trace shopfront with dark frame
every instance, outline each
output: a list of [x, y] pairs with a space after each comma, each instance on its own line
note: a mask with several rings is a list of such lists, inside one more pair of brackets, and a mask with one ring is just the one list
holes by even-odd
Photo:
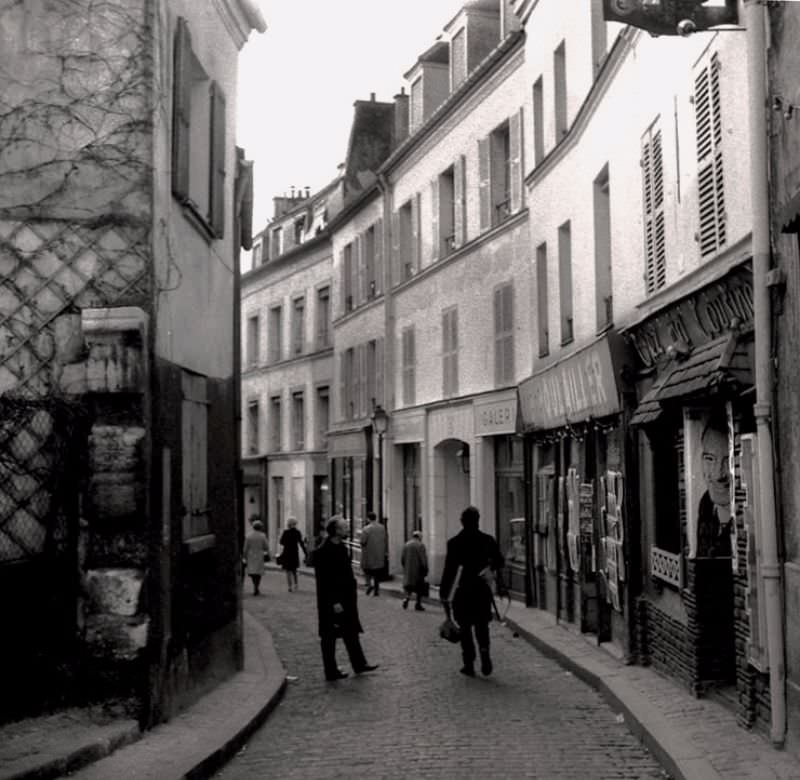
[[624, 342], [616, 332], [610, 331], [584, 347], [533, 374], [519, 386], [520, 412], [525, 437], [529, 490], [530, 559], [533, 604], [586, 633], [594, 634], [599, 642], [613, 641], [627, 657], [631, 655], [630, 580], [635, 579], [636, 549], [632, 542], [629, 518], [633, 515], [627, 478], [630, 456], [625, 414], [625, 388], [621, 379], [627, 358]]
[[753, 407], [753, 331], [752, 274], [749, 262], [735, 267], [710, 283], [656, 311], [625, 332], [638, 361], [637, 384], [639, 402], [630, 422], [638, 437], [643, 583], [636, 614], [639, 658], [682, 683], [697, 696], [714, 692], [736, 709], [741, 721], [749, 725], [770, 711], [763, 644], [763, 614], [757, 567], [757, 453]]

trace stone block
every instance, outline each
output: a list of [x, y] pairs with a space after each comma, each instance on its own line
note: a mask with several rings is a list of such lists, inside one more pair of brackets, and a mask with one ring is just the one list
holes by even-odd
[[145, 429], [138, 426], [94, 426], [89, 437], [90, 453], [90, 468], [93, 473], [115, 473], [136, 472], [141, 464], [141, 453], [140, 446], [145, 436]]
[[137, 569], [118, 569], [97, 569], [86, 572], [84, 576], [84, 590], [89, 602], [89, 607], [92, 612], [131, 617], [138, 613], [141, 592], [144, 580], [144, 571]]
[[149, 625], [149, 619], [145, 617], [135, 618], [113, 615], [89, 615], [86, 619], [84, 629], [84, 642], [89, 655], [98, 659], [118, 661], [131, 661], [140, 656], [147, 644]]
[[59, 379], [59, 386], [62, 392], [68, 395], [78, 395], [86, 393], [88, 389], [86, 363], [84, 362], [63, 365]]
[[117, 519], [127, 519], [141, 514], [144, 500], [144, 486], [136, 475], [129, 473], [97, 473], [91, 477], [88, 493], [88, 508], [91, 516], [95, 518], [112, 520]]
[[55, 356], [57, 361], [62, 364], [68, 364], [78, 362], [82, 355], [84, 347], [84, 339], [80, 312], [61, 314], [55, 318], [54, 323]]
[[89, 390], [95, 392], [144, 392], [146, 369], [146, 355], [145, 351], [148, 316], [141, 310], [135, 307], [120, 307], [107, 309], [87, 309], [82, 312], [82, 326], [88, 351], [87, 378]]

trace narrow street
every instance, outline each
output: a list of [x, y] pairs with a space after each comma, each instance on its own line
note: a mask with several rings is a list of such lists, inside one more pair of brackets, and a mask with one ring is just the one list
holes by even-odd
[[[377, 598], [359, 595], [359, 609], [365, 633], [362, 639], [369, 662], [381, 664], [377, 672], [331, 684], [324, 682], [317, 635], [314, 581], [301, 577], [299, 592], [287, 593], [282, 573], [267, 573], [260, 598], [254, 598], [248, 581], [244, 607], [270, 630], [288, 675], [299, 679], [289, 683], [284, 699], [244, 748], [218, 776], [225, 778], [388, 778], [523, 777], [548, 778], [665, 778], [656, 761], [593, 690], [503, 627], [492, 624], [495, 671], [491, 677], [470, 679], [459, 674], [460, 650], [437, 637], [442, 610], [429, 605], [423, 613], [402, 609], [400, 600], [386, 593]], [[341, 645], [338, 656], [341, 669], [351, 672]]]

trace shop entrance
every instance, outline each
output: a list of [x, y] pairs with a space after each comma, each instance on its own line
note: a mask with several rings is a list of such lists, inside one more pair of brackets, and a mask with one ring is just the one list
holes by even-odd
[[436, 545], [443, 559], [446, 540], [461, 530], [460, 519], [462, 510], [470, 504], [470, 476], [471, 460], [469, 444], [459, 439], [447, 439], [436, 445], [433, 451], [433, 467], [432, 474], [435, 533], [439, 540]]

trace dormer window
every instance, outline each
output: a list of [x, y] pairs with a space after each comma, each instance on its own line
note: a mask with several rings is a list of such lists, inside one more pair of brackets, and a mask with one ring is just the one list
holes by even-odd
[[421, 74], [411, 85], [410, 118], [410, 132], [413, 132], [420, 127], [423, 122], [423, 82]]
[[302, 242], [302, 238], [304, 230], [305, 222], [305, 216], [301, 216], [300, 218], [295, 221], [293, 226], [294, 234], [294, 244], [298, 245]]
[[466, 30], [462, 27], [453, 37], [450, 44], [451, 91], [455, 91], [460, 84], [466, 79], [467, 73]]

